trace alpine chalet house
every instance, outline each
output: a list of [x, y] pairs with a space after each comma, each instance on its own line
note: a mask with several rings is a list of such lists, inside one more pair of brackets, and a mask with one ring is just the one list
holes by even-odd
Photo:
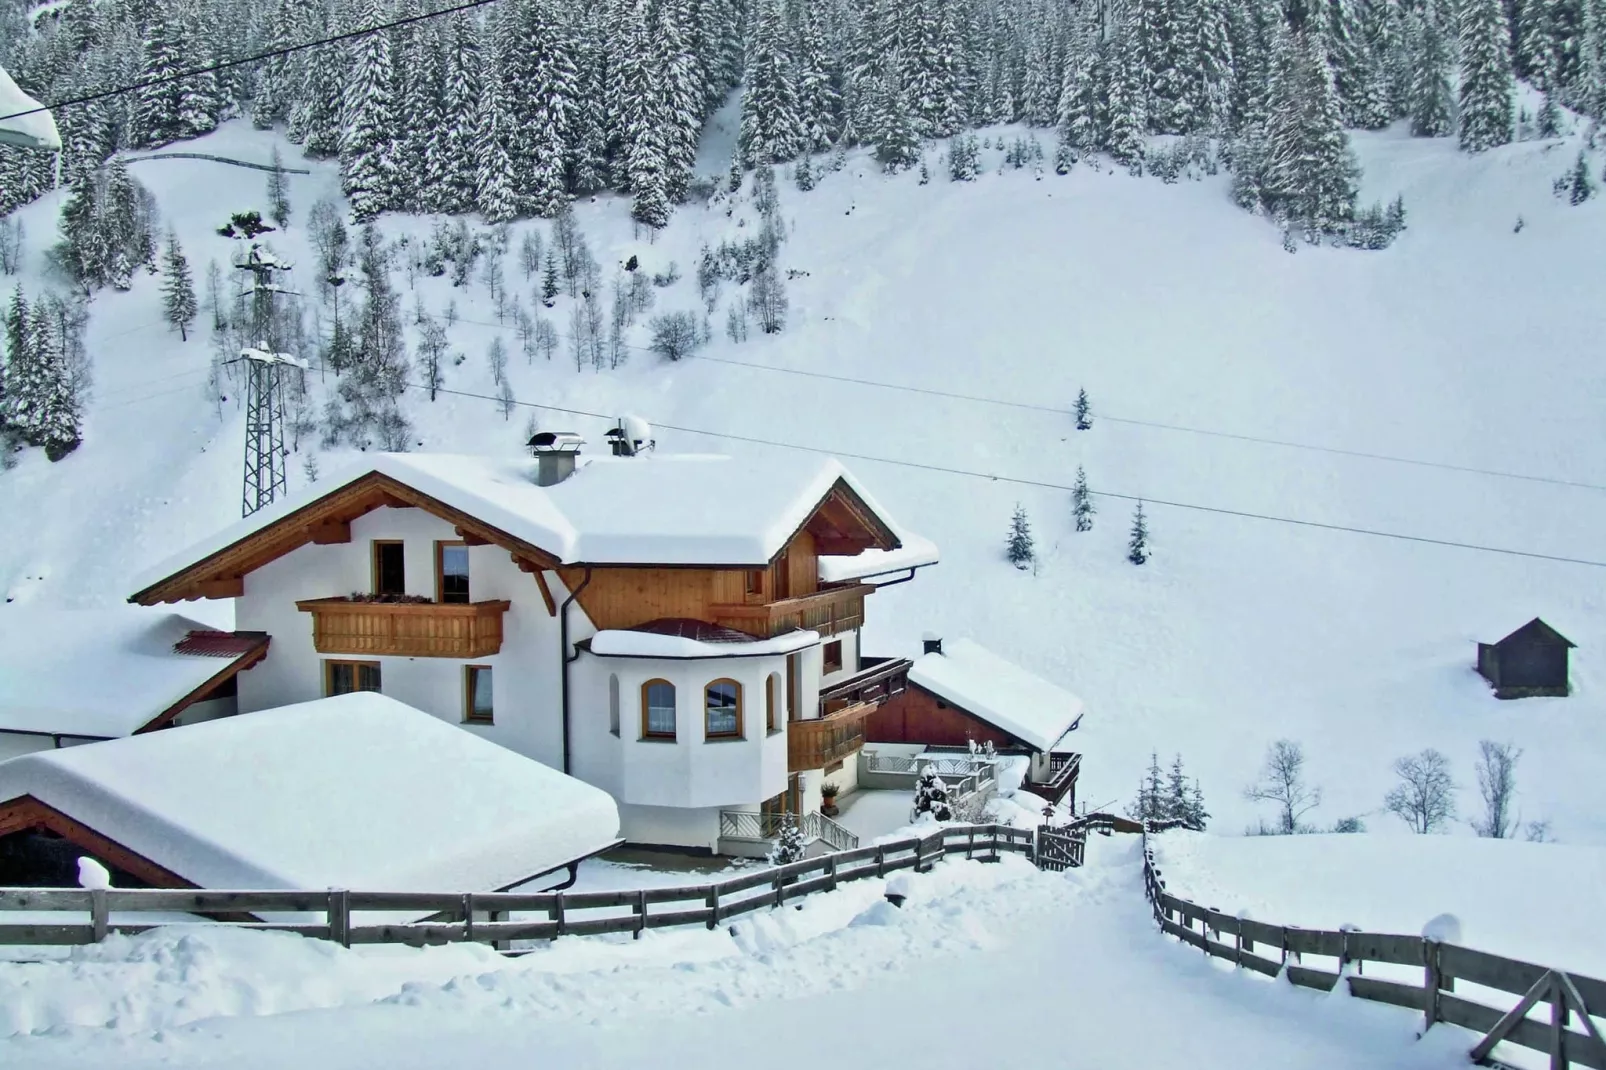
[[824, 777], [851, 791], [867, 716], [901, 684], [909, 662], [881, 662], [860, 670], [859, 639], [866, 596], [937, 561], [935, 546], [903, 530], [836, 460], [642, 454], [627, 443], [611, 457], [581, 458], [577, 435], [545, 432], [531, 440], [533, 459], [379, 453], [347, 473], [263, 509], [154, 571], [130, 600], [147, 605], [196, 599], [235, 599], [236, 628], [272, 637], [267, 657], [237, 683], [241, 713], [355, 691], [377, 691], [607, 790], [619, 804], [621, 835], [630, 843], [741, 853], [760, 852], [783, 812], [798, 812], [814, 835], [836, 847], [852, 837], [817, 814]]

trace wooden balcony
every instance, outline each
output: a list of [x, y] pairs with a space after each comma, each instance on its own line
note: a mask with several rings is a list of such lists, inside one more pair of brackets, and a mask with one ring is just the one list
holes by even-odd
[[401, 603], [354, 601], [342, 597], [297, 601], [297, 609], [312, 614], [314, 647], [321, 654], [462, 658], [484, 658], [499, 653], [503, 639], [502, 620], [509, 601], [486, 601], [471, 603]]
[[717, 604], [710, 607], [716, 623], [764, 638], [774, 637], [798, 629], [814, 630], [825, 637], [857, 629], [862, 625], [864, 596], [873, 586], [855, 585], [825, 590], [809, 595], [766, 603], [744, 604]]
[[789, 771], [794, 772], [815, 769], [845, 759], [862, 748], [865, 743], [864, 728], [866, 719], [878, 706], [874, 701], [849, 706], [817, 719], [792, 721], [787, 724]]

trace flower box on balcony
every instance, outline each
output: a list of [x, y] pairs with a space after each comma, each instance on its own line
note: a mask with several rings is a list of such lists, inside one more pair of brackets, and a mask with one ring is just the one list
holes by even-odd
[[395, 602], [329, 598], [297, 601], [297, 609], [312, 614], [314, 647], [319, 653], [382, 656], [480, 658], [498, 654], [502, 644], [502, 619], [511, 602], [500, 600], [469, 603]]

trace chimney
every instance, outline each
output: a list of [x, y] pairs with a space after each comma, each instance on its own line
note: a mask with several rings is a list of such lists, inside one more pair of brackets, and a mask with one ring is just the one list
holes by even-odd
[[923, 654], [943, 654], [941, 637], [932, 632], [926, 632], [923, 637]]
[[532, 436], [527, 445], [537, 460], [535, 484], [544, 487], [560, 483], [573, 473], [583, 440], [577, 434], [570, 432], [542, 432]]

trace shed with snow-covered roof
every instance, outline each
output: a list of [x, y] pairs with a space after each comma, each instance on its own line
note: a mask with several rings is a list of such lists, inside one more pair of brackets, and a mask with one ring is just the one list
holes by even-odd
[[125, 606], [86, 610], [39, 609], [29, 606], [0, 606], [0, 760], [30, 752], [132, 735], [176, 724], [189, 724], [235, 713], [235, 678], [265, 658], [271, 641], [265, 633], [220, 631], [168, 609]]
[[1029, 754], [1033, 760], [1024, 787], [1055, 802], [1069, 795], [1073, 803], [1081, 756], [1066, 748], [1065, 738], [1077, 727], [1083, 714], [1083, 702], [1075, 695], [966, 639], [948, 641], [928, 636], [922, 656], [914, 660], [907, 674], [908, 687], [871, 714], [866, 726], [866, 740], [872, 744], [918, 745], [933, 748], [966, 748], [989, 743], [1002, 752]]
[[380, 694], [357, 693], [233, 717], [178, 729], [22, 756], [0, 764], [0, 884], [74, 884], [69, 865], [86, 852], [112, 868], [120, 886], [462, 892], [503, 890], [573, 864], [618, 842], [618, 809], [605, 792]]

